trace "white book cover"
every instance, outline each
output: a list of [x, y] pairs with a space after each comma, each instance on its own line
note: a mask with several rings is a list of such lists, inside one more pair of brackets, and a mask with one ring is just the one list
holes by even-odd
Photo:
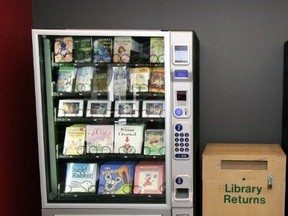
[[114, 125], [87, 125], [86, 128], [86, 144], [87, 144], [86, 148], [87, 153], [113, 153], [114, 132]]
[[138, 52], [140, 51], [140, 48], [139, 43], [138, 43], [131, 37], [116, 37], [114, 38], [114, 42], [113, 51], [114, 49], [113, 58], [113, 62], [116, 63], [122, 62], [123, 63], [129, 63], [130, 61], [131, 50]]
[[91, 91], [91, 84], [93, 77], [93, 72], [94, 68], [92, 67], [80, 67], [82, 68], [77, 68], [76, 75], [75, 88], [75, 92], [87, 92]]
[[134, 68], [130, 68], [130, 78], [131, 82], [130, 87], [130, 92], [148, 92], [148, 88], [150, 75], [150, 71], [149, 67], [136, 67]]
[[115, 125], [115, 134], [114, 138], [115, 140], [114, 149], [114, 153], [131, 154], [141, 154], [142, 147], [143, 145], [143, 141], [144, 125]]
[[67, 163], [66, 179], [65, 184], [65, 193], [81, 192], [81, 193], [85, 192], [90, 193], [95, 193], [96, 191], [96, 182], [98, 179], [98, 165], [95, 163]]
[[119, 100], [123, 98], [126, 98], [127, 92], [127, 90], [129, 90], [128, 82], [129, 76], [129, 72], [126, 66], [117, 66], [112, 68], [113, 78], [113, 82], [110, 82], [110, 86], [108, 87], [109, 91], [110, 99], [111, 101], [117, 99]]

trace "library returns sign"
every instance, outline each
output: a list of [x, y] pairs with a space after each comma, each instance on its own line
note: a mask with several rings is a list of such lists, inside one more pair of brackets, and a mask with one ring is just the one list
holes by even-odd
[[203, 154], [203, 170], [202, 174], [203, 186], [203, 216], [254, 216], [258, 215], [265, 216], [277, 215], [278, 216], [284, 216], [285, 196], [285, 184], [286, 162], [286, 157], [279, 144], [248, 144], [208, 143]]

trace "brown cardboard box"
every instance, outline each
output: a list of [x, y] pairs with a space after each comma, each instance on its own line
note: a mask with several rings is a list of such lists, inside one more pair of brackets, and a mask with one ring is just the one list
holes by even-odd
[[286, 157], [279, 144], [231, 144], [225, 143], [221, 144], [211, 143], [206, 146], [203, 155], [203, 216], [284, 216], [285, 192]]

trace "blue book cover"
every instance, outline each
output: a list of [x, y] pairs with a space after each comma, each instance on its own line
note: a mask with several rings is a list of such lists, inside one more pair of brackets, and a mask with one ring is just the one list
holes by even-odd
[[67, 163], [66, 181], [65, 184], [65, 193], [82, 192], [95, 193], [96, 191], [96, 183], [98, 175], [98, 167], [96, 163]]
[[136, 163], [137, 162], [117, 161], [111, 161], [104, 164], [100, 166], [99, 181], [98, 194], [130, 194], [132, 191], [132, 187], [134, 176], [134, 171]]

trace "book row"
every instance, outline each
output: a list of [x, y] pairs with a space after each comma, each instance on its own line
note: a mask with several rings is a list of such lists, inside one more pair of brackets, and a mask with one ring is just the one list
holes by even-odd
[[55, 38], [54, 45], [54, 60], [56, 63], [61, 62], [81, 62], [108, 63], [112, 62], [117, 63], [121, 62], [126, 63], [132, 62], [135, 63], [141, 63], [145, 62], [156, 63], [164, 63], [164, 38], [159, 37], [155, 37], [147, 38], [145, 41], [141, 42], [136, 41], [133, 37], [72, 37], [68, 36], [66, 37], [59, 37]]
[[73, 66], [60, 66], [58, 72], [56, 87], [57, 92], [108, 92], [113, 101], [113, 96], [117, 97], [121, 96], [125, 96], [129, 92], [150, 92], [165, 93], [165, 86], [164, 67], [136, 67], [118, 66], [99, 68], [89, 66], [77, 68]]
[[67, 163], [65, 186], [64, 193], [86, 193], [109, 194], [120, 194], [125, 195], [132, 194], [162, 194], [165, 189], [165, 162], [159, 162], [143, 161], [138, 163], [135, 161], [109, 161], [100, 165], [96, 163]]
[[65, 132], [63, 154], [66, 155], [81, 155], [86, 154], [108, 153], [131, 154], [158, 155], [165, 155], [165, 129], [145, 129], [145, 125], [73, 125], [69, 127], [66, 127]]
[[117, 118], [118, 117], [129, 117], [133, 118], [141, 116], [145, 118], [165, 118], [165, 104], [163, 100], [146, 100], [142, 101], [134, 100], [117, 100], [113, 102], [106, 100], [88, 100], [76, 99], [63, 99], [59, 100], [58, 107], [58, 112], [57, 117], [84, 117], [84, 110], [86, 110], [85, 115], [87, 117], [111, 117], [112, 115]]

